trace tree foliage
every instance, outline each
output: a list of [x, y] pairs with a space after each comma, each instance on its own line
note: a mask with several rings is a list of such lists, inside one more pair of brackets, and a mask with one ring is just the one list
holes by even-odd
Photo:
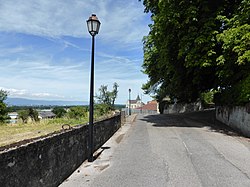
[[75, 107], [71, 107], [67, 113], [67, 116], [70, 118], [75, 119], [79, 119], [83, 118], [87, 116], [87, 111], [88, 113], [87, 107], [77, 106], [73, 106]]
[[55, 117], [60, 118], [64, 116], [67, 112], [63, 107], [55, 107], [56, 108], [53, 108], [52, 112], [57, 116]]
[[27, 123], [28, 121], [29, 115], [29, 111], [27, 110], [19, 110], [18, 113], [18, 118], [22, 120], [23, 123]]
[[32, 109], [34, 108], [30, 108], [28, 109], [29, 115], [33, 121], [37, 121], [35, 122], [39, 121], [38, 115], [39, 115], [37, 111], [38, 110]]
[[231, 105], [229, 104], [234, 104], [238, 105], [246, 103], [250, 101], [250, 41], [250, 1], [244, 0], [235, 8], [234, 14], [230, 17], [224, 15], [220, 15], [216, 18], [224, 25], [223, 31], [217, 34], [217, 40], [222, 44], [221, 47], [222, 52], [217, 58], [217, 63], [218, 69], [216, 73], [219, 79], [220, 91], [217, 95], [216, 103]]
[[98, 104], [102, 104], [98, 107], [100, 108], [102, 105], [103, 109], [108, 110], [114, 110], [114, 104], [117, 97], [118, 92], [118, 88], [119, 86], [116, 82], [113, 85], [113, 87], [112, 91], [108, 91], [108, 86], [106, 85], [101, 85], [101, 87], [99, 89], [99, 95], [95, 96], [97, 99]]
[[95, 112], [94, 113], [96, 118], [99, 118], [97, 117], [102, 116], [109, 113], [110, 111], [110, 106], [106, 104], [102, 104], [104, 103], [100, 104], [96, 104], [94, 108], [95, 108]]
[[22, 123], [27, 123], [29, 118], [33, 121], [37, 122], [38, 120], [39, 122], [38, 114], [37, 110], [34, 109], [30, 107], [27, 109], [19, 110], [18, 113], [18, 118], [22, 120], [24, 122]]
[[[150, 25], [150, 33], [143, 39], [144, 49], [144, 56], [143, 71], [148, 75], [149, 81], [142, 86], [146, 93], [152, 92], [156, 94], [156, 98], [160, 101], [168, 94], [171, 98], [176, 98], [180, 101], [189, 102], [195, 101], [200, 97], [202, 93], [207, 92], [212, 89], [217, 90], [221, 93], [225, 90], [235, 87], [241, 90], [246, 88], [249, 71], [250, 51], [249, 19], [250, 15], [249, 12], [250, 2], [246, 0], [241, 1], [235, 0], [224, 1], [220, 0], [202, 1], [167, 0], [169, 1], [157, 0], [144, 0], [145, 12], [151, 12], [153, 24]], [[249, 90], [247, 94], [240, 96], [246, 99], [245, 101], [249, 99]]]
[[0, 123], [4, 123], [6, 119], [7, 120], [8, 118], [8, 114], [7, 116], [8, 112], [7, 107], [5, 103], [4, 102], [7, 98], [7, 92], [3, 90], [0, 90]]

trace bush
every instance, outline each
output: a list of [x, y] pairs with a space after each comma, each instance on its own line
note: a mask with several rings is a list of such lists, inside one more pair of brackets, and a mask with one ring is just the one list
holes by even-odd
[[86, 107], [78, 106], [74, 106], [76, 107], [71, 107], [67, 114], [68, 117], [74, 119], [72, 118], [76, 119], [85, 118], [87, 115], [87, 109]]
[[[95, 113], [100, 116], [102, 116], [109, 113], [111, 110], [110, 105], [106, 104], [98, 104], [96, 105], [95, 106]], [[96, 117], [98, 117], [97, 115]]]
[[7, 92], [3, 90], [0, 90], [0, 124], [3, 123], [8, 119], [9, 119], [8, 114], [7, 116], [8, 112], [7, 107], [5, 103], [4, 102], [7, 98]]
[[67, 113], [65, 109], [62, 107], [55, 107], [55, 109], [54, 107], [52, 111], [56, 116], [57, 118], [61, 118]]
[[28, 121], [29, 115], [29, 111], [27, 110], [22, 110], [18, 111], [18, 117], [24, 122], [22, 123], [27, 123]]
[[239, 81], [236, 85], [226, 89], [222, 90], [220, 90], [220, 92], [215, 95], [215, 101], [217, 105], [221, 105], [236, 106], [240, 106], [250, 102], [250, 74], [246, 79]]

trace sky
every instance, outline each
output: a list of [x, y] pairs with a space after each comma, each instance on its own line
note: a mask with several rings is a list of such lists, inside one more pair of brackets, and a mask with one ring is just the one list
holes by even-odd
[[92, 13], [96, 14], [101, 23], [99, 34], [95, 38], [95, 94], [98, 94], [98, 89], [102, 85], [108, 85], [108, 89], [112, 90], [113, 83], [117, 82], [119, 86], [116, 104], [124, 104], [128, 99], [128, 89], [131, 89], [131, 99], [135, 99], [139, 93], [145, 103], [153, 98], [143, 94], [142, 85], [148, 81], [147, 75], [141, 73], [143, 60], [143, 47], [142, 38], [149, 33], [150, 15], [145, 13], [143, 4], [137, 0], [36, 0], [0, 0], [0, 89], [8, 91], [8, 97], [15, 97], [32, 99], [53, 100], [78, 101], [89, 101], [89, 93], [91, 49], [91, 37], [87, 30], [87, 26], [86, 21]]

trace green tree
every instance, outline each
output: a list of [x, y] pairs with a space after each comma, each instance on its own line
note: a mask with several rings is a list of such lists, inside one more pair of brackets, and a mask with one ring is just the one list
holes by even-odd
[[95, 108], [95, 112], [94, 113], [96, 118], [100, 116], [102, 116], [109, 113], [110, 111], [110, 106], [106, 104], [102, 104], [104, 103], [100, 104], [96, 104], [94, 108]]
[[117, 97], [118, 91], [118, 89], [119, 85], [115, 82], [113, 85], [113, 89], [110, 94], [111, 100], [111, 105], [114, 110], [114, 104]]
[[73, 106], [75, 107], [71, 107], [68, 112], [67, 115], [69, 118], [78, 119], [79, 119], [83, 118], [87, 116], [87, 109], [86, 107], [78, 106]]
[[0, 123], [4, 123], [8, 118], [8, 112], [6, 104], [4, 102], [7, 98], [7, 92], [3, 90], [0, 90]]
[[39, 121], [38, 114], [37, 110], [34, 109], [30, 107], [27, 109], [19, 110], [18, 113], [19, 120], [20, 119], [24, 122], [22, 123], [27, 123], [29, 118], [34, 121], [37, 122]]
[[108, 91], [108, 86], [106, 85], [102, 85], [99, 89], [99, 95], [95, 96], [97, 99], [99, 104], [103, 104], [99, 107], [103, 106], [105, 109], [110, 110], [114, 110], [114, 104], [117, 97], [118, 91], [118, 89], [119, 85], [115, 82], [113, 85], [113, 89], [112, 91]]
[[223, 25], [224, 29], [218, 32], [217, 38], [221, 45], [222, 54], [217, 58], [217, 63], [218, 69], [217, 73], [220, 83], [220, 87], [219, 92], [217, 96], [217, 102], [221, 104], [234, 104], [238, 105], [246, 103], [250, 101], [250, 41], [250, 23], [249, 19], [250, 15], [250, 0], [242, 0], [239, 5], [232, 15], [230, 16], [223, 14], [219, 15], [217, 18]]
[[172, 0], [168, 1], [155, 1], [148, 3], [150, 1], [144, 1], [144, 4], [150, 4], [149, 10], [153, 10], [152, 20], [155, 22], [150, 27], [150, 35], [144, 38], [144, 65], [143, 63], [144, 72], [149, 75], [149, 82], [142, 87], [147, 91], [153, 89], [157, 96], [157, 99], [160, 100], [168, 94], [172, 98], [176, 98], [180, 101], [191, 102], [195, 100], [199, 97], [200, 93], [209, 89], [214, 86], [215, 77], [212, 72], [215, 70], [215, 63], [214, 48], [217, 44], [215, 40], [216, 38], [215, 30], [220, 28], [220, 24], [213, 21], [217, 15], [216, 13], [220, 10], [220, 1], [206, 2], [208, 1], [191, 1]]
[[67, 112], [63, 107], [55, 107], [55, 109], [54, 107], [52, 111], [55, 115], [56, 113], [56, 117], [59, 118], [63, 117]]
[[241, 1], [237, 0], [222, 1], [222, 0], [203, 1], [197, 0], [193, 1], [175, 0], [162, 1], [158, 0], [144, 0], [145, 11], [153, 13], [151, 17], [153, 22], [150, 26], [150, 33], [143, 39], [144, 49], [144, 55], [143, 72], [148, 75], [149, 81], [142, 86], [146, 93], [154, 93], [160, 102], [167, 94], [172, 98], [177, 98], [179, 101], [190, 102], [197, 100], [203, 92], [205, 93], [212, 89], [223, 89], [227, 91], [233, 87], [237, 87], [239, 91], [246, 90], [247, 78], [249, 68], [249, 1], [245, 0]]
[[19, 110], [18, 113], [18, 118], [22, 120], [24, 122], [22, 123], [27, 123], [28, 121], [29, 116], [30, 118], [29, 113], [29, 111], [27, 110]]
[[28, 109], [29, 115], [30, 116], [32, 120], [37, 121], [35, 122], [39, 121], [38, 114], [37, 110], [33, 109], [34, 108], [30, 108]]

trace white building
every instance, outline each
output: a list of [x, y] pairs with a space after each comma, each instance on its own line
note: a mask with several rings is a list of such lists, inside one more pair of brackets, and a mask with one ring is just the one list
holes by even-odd
[[9, 118], [10, 116], [9, 122], [13, 124], [16, 123], [17, 123], [18, 117], [18, 113], [16, 112], [10, 112], [12, 113], [8, 113]]
[[144, 104], [141, 100], [139, 96], [139, 94], [135, 100], [128, 100], [126, 104], [126, 108], [129, 108], [129, 104], [130, 104], [130, 108], [133, 109], [138, 108], [143, 106]]

